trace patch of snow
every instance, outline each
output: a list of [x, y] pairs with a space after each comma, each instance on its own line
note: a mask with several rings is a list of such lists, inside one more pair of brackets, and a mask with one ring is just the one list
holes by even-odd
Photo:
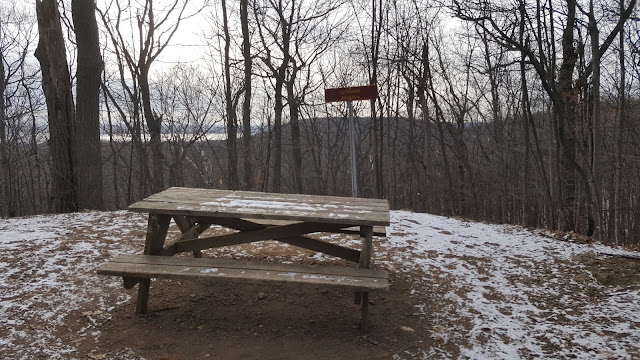
[[209, 269], [204, 269], [199, 272], [203, 273], [218, 273], [219, 271], [219, 269], [217, 268], [207, 268]]
[[[436, 318], [463, 317], [470, 321], [471, 327], [461, 332], [450, 331], [449, 336], [467, 341], [470, 345], [460, 349], [461, 358], [532, 358], [543, 357], [590, 359], [596, 357], [612, 357], [629, 358], [640, 353], [640, 299], [637, 291], [620, 292], [602, 299], [591, 299], [588, 294], [581, 292], [583, 284], [573, 281], [566, 288], [566, 277], [583, 270], [583, 265], [571, 260], [576, 255], [601, 251], [612, 252], [611, 248], [601, 245], [587, 245], [558, 241], [514, 226], [490, 225], [424, 214], [397, 211], [391, 213], [391, 225], [388, 239], [382, 251], [388, 260], [382, 261], [386, 266], [409, 272], [414, 265], [426, 272], [451, 280], [452, 289], [442, 290], [443, 298], [453, 304], [448, 313], [436, 314]], [[426, 297], [439, 292], [437, 280], [423, 278], [415, 281], [414, 296]], [[587, 286], [605, 291], [605, 287], [592, 280]], [[567, 321], [557, 321], [561, 317]]]
[[[103, 287], [122, 287], [118, 279], [98, 277], [94, 269], [99, 265], [98, 258], [105, 258], [117, 253], [137, 251], [115, 241], [104, 241], [100, 236], [104, 230], [112, 237], [121, 239], [142, 222], [142, 230], [147, 226], [143, 219], [125, 212], [88, 212], [83, 213], [52, 215], [0, 220], [0, 262], [5, 274], [0, 279], [0, 331], [3, 335], [0, 339], [3, 359], [30, 359], [40, 357], [51, 359], [65, 359], [77, 356], [74, 345], [63, 341], [55, 335], [57, 329], [63, 327], [68, 314], [88, 304], [96, 304], [106, 312], [107, 307], [103, 300]], [[74, 242], [66, 237], [73, 232], [80, 234]], [[94, 328], [89, 334], [79, 334], [79, 336], [99, 336]], [[129, 301], [128, 295], [122, 295], [118, 302]], [[16, 341], [30, 346], [17, 346]]]
[[270, 209], [282, 210], [284, 209], [296, 211], [317, 211], [318, 207], [314, 207], [309, 204], [293, 202], [260, 200], [247, 200], [237, 199], [239, 200], [206, 202], [199, 204], [202, 206], [231, 207], [235, 207], [245, 209], [261, 209], [259, 210]]

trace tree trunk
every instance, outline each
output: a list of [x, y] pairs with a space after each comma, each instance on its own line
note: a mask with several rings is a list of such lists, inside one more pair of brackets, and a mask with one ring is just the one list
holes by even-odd
[[578, 56], [576, 52], [574, 41], [574, 34], [576, 7], [575, 0], [567, 0], [567, 16], [566, 23], [562, 38], [562, 62], [557, 83], [558, 96], [555, 110], [557, 114], [559, 140], [563, 151], [559, 177], [562, 202], [562, 219], [561, 230], [576, 230], [575, 213], [576, 183], [574, 161], [576, 149], [575, 131], [576, 127], [577, 93], [573, 85], [573, 75]]
[[49, 147], [51, 155], [52, 199], [52, 210], [56, 212], [70, 212], [78, 210], [77, 191], [73, 163], [74, 116], [75, 118], [69, 71], [57, 2], [56, 0], [44, 0], [36, 2], [36, 10], [39, 34], [39, 43], [34, 54], [41, 65], [43, 89], [45, 94], [48, 112], [49, 134]]
[[6, 133], [6, 115], [5, 98], [4, 94], [6, 86], [4, 63], [4, 55], [0, 53], [0, 218], [6, 218], [9, 216], [10, 208], [10, 203], [9, 170], [8, 149]]
[[[626, 99], [625, 88], [626, 84], [625, 48], [625, 34], [624, 28], [620, 30], [619, 39], [619, 58], [620, 72], [619, 95], [620, 100], [619, 117], [619, 123], [617, 133], [615, 156], [614, 182], [613, 187], [614, 196], [610, 219], [613, 226], [613, 236], [610, 238], [615, 240], [616, 245], [621, 243], [621, 218], [620, 214], [621, 202], [621, 187], [623, 139], [623, 133], [626, 122]], [[620, 0], [620, 12], [624, 12], [624, 0]]]
[[112, 174], [113, 196], [114, 200], [113, 201], [115, 209], [120, 209], [119, 188], [118, 174], [119, 164], [118, 159], [119, 155], [116, 149], [113, 137], [114, 133], [113, 129], [113, 125], [110, 107], [106, 92], [104, 92], [104, 102], [108, 123], [109, 147], [111, 152], [110, 156], [112, 157]]
[[[380, 118], [378, 118], [376, 111], [376, 99], [372, 99], [370, 102], [372, 121], [374, 130], [373, 134], [374, 154], [374, 167], [376, 190], [376, 198], [385, 198], [385, 191], [383, 174], [384, 132], [384, 121], [382, 108], [380, 112]], [[378, 79], [378, 70], [379, 48], [381, 38], [383, 14], [382, 0], [372, 0], [372, 8], [371, 41], [371, 65], [369, 76], [370, 85], [377, 85]]]
[[433, 175], [433, 153], [431, 143], [432, 132], [431, 129], [429, 108], [427, 102], [427, 86], [429, 73], [427, 71], [428, 65], [427, 63], [428, 59], [427, 50], [428, 52], [427, 39], [422, 46], [421, 57], [422, 73], [418, 80], [417, 93], [422, 114], [422, 118], [425, 134], [423, 152], [423, 168], [425, 171], [425, 181], [423, 181], [420, 190], [423, 195], [423, 204], [426, 206], [425, 211], [433, 211], [434, 207], [431, 203], [430, 198]]
[[[24, 83], [22, 85], [26, 93], [29, 106], [29, 110], [31, 117], [31, 128], [30, 135], [32, 150], [32, 156], [33, 156], [36, 169], [35, 179], [31, 180], [36, 182], [38, 194], [37, 201], [42, 212], [46, 203], [46, 194], [48, 190], [48, 182], [46, 179], [44, 188], [43, 185], [42, 177], [43, 167], [38, 149], [37, 138], [37, 121], [31, 92], [28, 85]], [[9, 215], [11, 215], [12, 207], [10, 201]]]
[[292, 140], [294, 183], [296, 193], [302, 194], [304, 190], [302, 179], [302, 159], [300, 141], [299, 109], [299, 105], [295, 95], [295, 90], [294, 86], [295, 78], [295, 68], [292, 72], [291, 78], [287, 82], [287, 94], [289, 107], [291, 139]]
[[592, 195], [591, 204], [593, 217], [595, 221], [595, 229], [589, 228], [587, 234], [593, 234], [595, 230], [598, 240], [602, 240], [603, 229], [601, 196], [600, 155], [601, 138], [600, 131], [600, 101], [600, 73], [599, 32], [595, 17], [593, 5], [593, 0], [590, 1], [589, 26], [589, 31], [591, 40], [592, 52], [592, 87], [593, 105], [592, 124], [591, 128], [592, 132], [591, 176], [592, 186]]
[[141, 60], [140, 67], [140, 72], [138, 78], [140, 90], [140, 94], [142, 99], [143, 111], [144, 116], [150, 136], [150, 144], [152, 156], [153, 168], [153, 177], [151, 180], [151, 191], [154, 193], [164, 190], [164, 173], [163, 171], [164, 157], [162, 150], [162, 117], [154, 114], [151, 105], [151, 98], [149, 80], [148, 81], [150, 63], [143, 63]]
[[223, 28], [225, 41], [224, 56], [225, 95], [227, 128], [227, 137], [226, 141], [227, 149], [228, 182], [227, 187], [234, 190], [238, 188], [237, 144], [237, 126], [235, 112], [232, 101], [230, 70], [230, 38], [227, 13], [226, 0], [222, 0]]
[[98, 30], [95, 14], [95, 4], [93, 0], [72, 0], [72, 13], [77, 44], [77, 90], [75, 127], [76, 133], [74, 151], [74, 164], [78, 189], [78, 207], [82, 209], [103, 209], [103, 186], [99, 112], [100, 77], [103, 65], [100, 51]]
[[273, 134], [274, 148], [273, 187], [273, 191], [277, 193], [281, 191], [281, 182], [282, 160], [282, 129], [281, 131], [282, 123], [283, 101], [282, 89], [283, 83], [280, 76], [276, 76], [275, 93], [275, 108]]
[[240, 0], [240, 13], [243, 41], [244, 75], [244, 88], [243, 117], [242, 121], [243, 127], [243, 168], [244, 190], [253, 190], [251, 155], [251, 107], [252, 85], [252, 63], [250, 43], [250, 36], [248, 24], [248, 0]]

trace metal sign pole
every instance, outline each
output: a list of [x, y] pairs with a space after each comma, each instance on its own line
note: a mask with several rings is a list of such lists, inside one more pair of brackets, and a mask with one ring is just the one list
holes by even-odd
[[349, 117], [349, 128], [350, 150], [351, 165], [352, 181], [352, 197], [358, 197], [357, 184], [356, 154], [355, 137], [355, 127], [353, 117], [353, 108], [352, 101], [348, 101]]
[[355, 125], [353, 117], [353, 109], [352, 100], [369, 100], [379, 98], [378, 91], [376, 84], [367, 86], [340, 88], [325, 89], [325, 103], [348, 101], [349, 117], [349, 129], [350, 151], [351, 164], [352, 184], [352, 197], [358, 197], [357, 184], [356, 152]]

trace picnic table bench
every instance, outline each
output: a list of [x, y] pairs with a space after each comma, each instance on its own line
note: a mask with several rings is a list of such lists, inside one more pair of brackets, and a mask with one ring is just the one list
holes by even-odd
[[[284, 194], [173, 187], [130, 205], [129, 210], [149, 214], [144, 251], [143, 255], [120, 255], [101, 265], [97, 270], [97, 274], [121, 276], [127, 289], [139, 284], [136, 308], [138, 314], [146, 312], [151, 278], [192, 279], [196, 278], [222, 282], [311, 286], [355, 291], [355, 301], [362, 306], [361, 328], [366, 329], [368, 313], [368, 293], [374, 291], [388, 291], [389, 285], [387, 271], [371, 269], [372, 237], [374, 233], [384, 235], [384, 226], [389, 225], [389, 209], [387, 200], [291, 194]], [[257, 262], [209, 258], [202, 258], [201, 250], [255, 242], [264, 240], [275, 240], [298, 247], [338, 257], [358, 264], [358, 267], [345, 267]], [[353, 234], [360, 235], [362, 243], [361, 249], [354, 249], [307, 236], [317, 232]], [[231, 229], [235, 232], [211, 236], [200, 236], [213, 224]], [[165, 241], [172, 218], [182, 233], [176, 239]], [[194, 257], [171, 257], [177, 253], [193, 252]]]

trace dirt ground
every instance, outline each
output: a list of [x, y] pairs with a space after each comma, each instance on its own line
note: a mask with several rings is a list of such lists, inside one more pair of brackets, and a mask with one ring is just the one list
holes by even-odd
[[[115, 278], [94, 276], [95, 270], [90, 268], [87, 273], [96, 283], [78, 282], [75, 287], [93, 287], [96, 295], [62, 316], [63, 326], [50, 327], [51, 337], [73, 347], [73, 353], [60, 358], [97, 359], [146, 359], [167, 360], [190, 359], [396, 359], [459, 358], [462, 349], [470, 347], [466, 334], [473, 326], [467, 316], [446, 317], [441, 314], [455, 313], [457, 303], [444, 294], [465, 291], [454, 286], [448, 276], [434, 267], [428, 274], [420, 267], [398, 261], [390, 251], [380, 251], [381, 255], [374, 259], [374, 267], [389, 270], [391, 289], [386, 293], [373, 293], [370, 297], [369, 329], [365, 332], [359, 329], [360, 307], [354, 304], [352, 293], [313, 288], [210, 283], [199, 281], [153, 280], [148, 313], [142, 316], [134, 315], [137, 287], [129, 290], [114, 285]], [[582, 253], [571, 259], [580, 265], [553, 277], [566, 280], [566, 287], [576, 286], [576, 292], [587, 293], [590, 301], [596, 302], [612, 294], [602, 290], [602, 285], [619, 291], [630, 290], [640, 295], [640, 261], [617, 256], [604, 256], [593, 253]], [[319, 258], [312, 253], [269, 242], [258, 248], [246, 245], [205, 252], [205, 256], [266, 261], [289, 261], [308, 264], [329, 263], [339, 266], [352, 266], [343, 261]], [[123, 249], [131, 253], [141, 252], [144, 236], [144, 227], [117, 238], [117, 250], [99, 250], [92, 264], [99, 264]], [[52, 252], [68, 252], [74, 242], [84, 241], [96, 231], [90, 223], [80, 227], [72, 227], [64, 236], [64, 242]], [[538, 301], [540, 307], [562, 307], [562, 297], [551, 293]], [[462, 260], [491, 276], [486, 259], [461, 256]], [[47, 322], [29, 318], [23, 326], [26, 332], [46, 331]], [[14, 348], [35, 346], [31, 339], [25, 338], [13, 343]], [[34, 349], [28, 359], [47, 359], [51, 356]], [[525, 286], [533, 287], [544, 278], [519, 279]], [[384, 250], [387, 245], [384, 239], [374, 237], [374, 247]], [[559, 324], [574, 321], [569, 318], [550, 318], [546, 321]], [[500, 301], [495, 293], [488, 291], [484, 296], [489, 301]], [[412, 243], [407, 241], [407, 249], [395, 248], [394, 252], [411, 253]], [[17, 281], [29, 282], [35, 275], [24, 273]], [[544, 350], [546, 354], [554, 354], [554, 344], [547, 344]], [[481, 329], [489, 335], [494, 331], [492, 323]], [[14, 258], [12, 266], [23, 266], [22, 261]], [[104, 226], [105, 219], [97, 218], [95, 225]], [[120, 221], [134, 215], [120, 214]], [[405, 236], [400, 231], [391, 236]], [[104, 244], [116, 241], [101, 239]], [[638, 324], [631, 324], [639, 332]], [[427, 257], [438, 256], [427, 252]]]
[[[396, 353], [411, 358], [412, 349], [437, 348], [445, 350], [446, 357], [458, 358], [460, 346], [469, 345], [458, 342], [447, 342], [445, 329], [465, 329], [470, 326], [461, 319], [451, 319], [451, 323], [443, 323], [441, 318], [429, 317], [452, 305], [438, 295], [433, 293], [433, 302], [427, 301], [429, 308], [416, 312], [416, 299], [411, 295], [414, 284], [412, 279], [435, 275], [415, 270], [408, 274], [396, 271], [390, 271], [391, 292], [371, 294], [369, 330], [365, 332], [359, 329], [360, 307], [354, 304], [352, 293], [330, 291], [320, 288], [309, 288], [210, 283], [199, 281], [154, 280], [152, 284], [149, 312], [143, 316], [134, 315], [136, 289], [119, 291], [130, 293], [131, 299], [115, 308], [104, 320], [89, 307], [70, 314], [67, 320], [68, 341], [76, 343], [80, 353], [85, 353], [92, 359], [108, 358], [124, 349], [137, 349], [146, 359], [167, 360], [190, 359], [392, 359]], [[586, 266], [589, 272], [574, 275], [579, 282], [590, 273], [603, 285], [640, 288], [640, 261], [619, 257], [603, 257], [587, 254], [574, 258]], [[276, 246], [268, 253], [274, 258], [284, 259], [291, 258], [300, 259], [300, 252]], [[98, 339], [87, 337], [79, 339], [74, 338], [81, 328], [88, 326], [93, 320], [101, 333]], [[233, 252], [251, 252], [250, 246], [229, 249], [213, 255], [233, 258]], [[263, 255], [241, 258], [265, 261], [270, 261]], [[447, 288], [446, 279], [442, 279], [438, 289]], [[118, 291], [107, 296], [117, 302]], [[302, 263], [318, 264], [308, 253], [310, 259]], [[348, 266], [347, 262], [333, 261], [334, 265]], [[414, 358], [420, 358], [424, 355], [417, 351]]]
[[[89, 358], [108, 359], [126, 349], [135, 349], [147, 359], [167, 360], [195, 359], [390, 359], [394, 354], [411, 352], [412, 347], [434, 340], [429, 333], [414, 331], [428, 327], [428, 320], [417, 313], [411, 297], [406, 295], [411, 291], [411, 281], [400, 274], [391, 272], [391, 291], [387, 293], [374, 293], [370, 294], [369, 327], [366, 332], [359, 328], [360, 306], [354, 304], [353, 293], [306, 287], [211, 283], [201, 281], [152, 280], [148, 314], [140, 316], [134, 314], [137, 287], [130, 290], [121, 289], [107, 295], [105, 302], [117, 302], [118, 292], [127, 292], [132, 298], [116, 307], [108, 314], [86, 307], [69, 314], [62, 338], [77, 345], [79, 352], [88, 354]], [[76, 337], [80, 330], [90, 326], [100, 330], [99, 337]], [[243, 256], [244, 260], [270, 261], [260, 256]], [[271, 251], [270, 255], [287, 260], [288, 254]], [[450, 353], [454, 357], [458, 346], [451, 346]], [[242, 249], [238, 248], [226, 250], [226, 255]], [[319, 263], [312, 259], [301, 263], [315, 264]], [[334, 261], [335, 265], [348, 266], [341, 261]]]

